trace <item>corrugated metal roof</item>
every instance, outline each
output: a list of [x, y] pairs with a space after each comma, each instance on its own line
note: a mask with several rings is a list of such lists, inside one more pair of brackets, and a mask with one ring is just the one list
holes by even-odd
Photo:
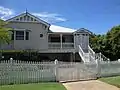
[[68, 28], [59, 26], [53, 25], [51, 25], [50, 28], [51, 31], [54, 32], [63, 32], [72, 33], [76, 30], [74, 29]]

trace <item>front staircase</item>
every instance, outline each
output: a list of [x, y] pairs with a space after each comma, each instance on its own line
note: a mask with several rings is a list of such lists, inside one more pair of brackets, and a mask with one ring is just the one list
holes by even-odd
[[81, 58], [84, 63], [95, 62], [97, 61], [95, 60], [104, 61], [108, 61], [110, 60], [101, 53], [95, 53], [90, 46], [88, 46], [88, 50], [86, 51], [82, 49], [80, 45], [78, 47], [80, 48], [78, 50], [80, 51], [78, 51]]

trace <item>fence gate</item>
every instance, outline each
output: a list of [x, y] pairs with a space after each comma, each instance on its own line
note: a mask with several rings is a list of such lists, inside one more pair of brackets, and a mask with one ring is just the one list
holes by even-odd
[[88, 63], [90, 64], [78, 63], [61, 63], [63, 64], [58, 64], [57, 71], [56, 69], [57, 74], [56, 77], [57, 75], [57, 80], [63, 82], [71, 81], [86, 80], [96, 79], [97, 77], [97, 71], [98, 71], [96, 67], [97, 67], [95, 63], [94, 64], [92, 63], [93, 64]]

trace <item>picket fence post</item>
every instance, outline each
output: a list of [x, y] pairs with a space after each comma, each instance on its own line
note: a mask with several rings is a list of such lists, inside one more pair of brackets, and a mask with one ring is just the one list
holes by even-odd
[[13, 84], [14, 83], [13, 72], [13, 67], [12, 69], [13, 65], [13, 58], [10, 58], [10, 72], [9, 76], [10, 74], [9, 78], [10, 82], [9, 80], [9, 84]]
[[58, 60], [56, 58], [54, 62], [55, 66], [55, 73], [56, 81], [58, 81], [57, 75], [58, 71], [57, 67], [58, 69], [57, 64], [58, 66]]
[[97, 60], [96, 58], [96, 62], [97, 74], [97, 78], [101, 77], [101, 72], [100, 59], [102, 58], [98, 58]]

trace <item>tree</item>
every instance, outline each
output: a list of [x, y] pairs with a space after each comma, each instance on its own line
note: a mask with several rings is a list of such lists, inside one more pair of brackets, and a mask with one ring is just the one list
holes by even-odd
[[11, 29], [6, 27], [6, 26], [8, 23], [3, 20], [0, 19], [0, 45], [5, 43], [9, 43], [10, 41], [10, 34], [9, 30], [11, 30]]
[[105, 35], [99, 35], [101, 34], [98, 35], [94, 34], [90, 36], [90, 45], [94, 51], [98, 53], [98, 52], [102, 52], [102, 51], [105, 47], [105, 42], [106, 38], [105, 40]]
[[107, 32], [106, 37], [106, 48], [105, 49], [108, 54], [111, 58], [111, 59], [116, 60], [120, 58], [120, 25], [114, 27], [109, 31]]
[[110, 60], [116, 60], [120, 58], [120, 25], [118, 26], [113, 27], [110, 31], [106, 32], [108, 33], [104, 35], [98, 35], [92, 34], [94, 35], [90, 36], [90, 44], [92, 48], [95, 52], [99, 52], [103, 53], [106, 57], [110, 58]]

